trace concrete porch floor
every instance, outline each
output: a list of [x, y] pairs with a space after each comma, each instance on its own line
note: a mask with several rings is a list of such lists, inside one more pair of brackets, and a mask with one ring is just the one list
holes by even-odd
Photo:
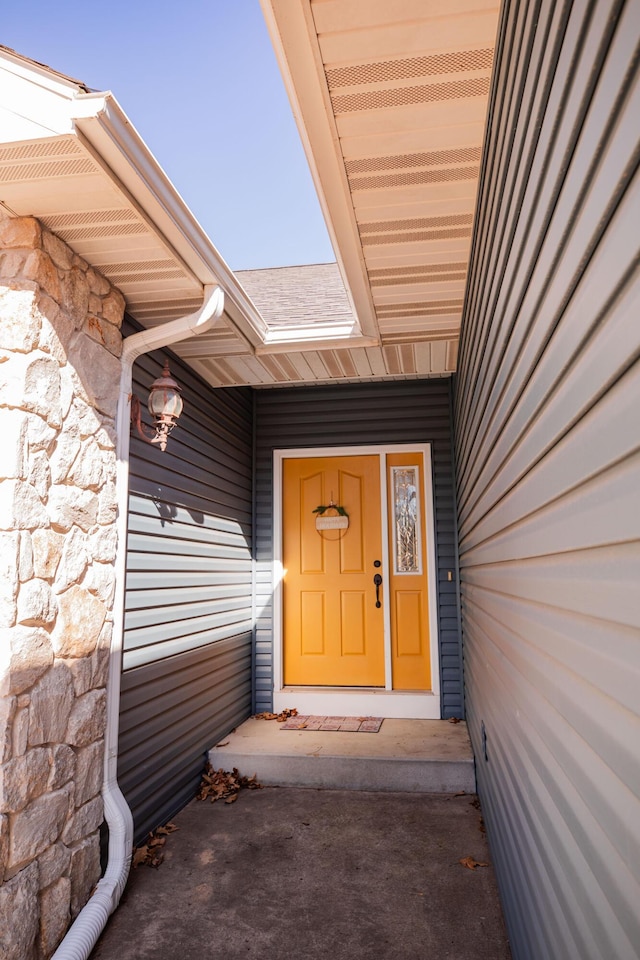
[[[235, 804], [192, 801], [174, 820], [178, 830], [167, 838], [164, 863], [156, 870], [141, 866], [132, 871], [125, 894], [92, 954], [92, 960], [186, 960], [219, 957], [229, 960], [420, 960], [432, 956], [448, 960], [509, 960], [510, 953], [486, 842], [474, 796], [437, 796], [415, 793], [334, 791], [285, 787], [241, 792]], [[473, 870], [459, 862], [468, 856], [481, 863]]]
[[465, 723], [436, 720], [409, 720], [385, 719], [378, 733], [300, 730], [284, 730], [278, 721], [249, 718], [208, 753], [213, 768], [237, 769], [244, 775], [257, 774], [258, 780], [265, 785], [312, 787], [330, 789], [435, 793], [475, 792], [474, 760]]

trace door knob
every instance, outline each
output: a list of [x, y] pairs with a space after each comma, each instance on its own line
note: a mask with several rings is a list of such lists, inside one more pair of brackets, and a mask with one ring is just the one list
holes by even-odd
[[375, 573], [373, 580], [376, 588], [376, 608], [381, 608], [380, 593], [380, 587], [382, 583], [382, 577], [379, 573]]

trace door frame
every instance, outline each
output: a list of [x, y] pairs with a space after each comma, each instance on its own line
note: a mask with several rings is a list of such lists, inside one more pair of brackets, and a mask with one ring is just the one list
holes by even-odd
[[[277, 449], [273, 451], [273, 706], [275, 712], [294, 707], [303, 715], [358, 716], [366, 715], [389, 718], [441, 719], [435, 535], [431, 443], [414, 443]], [[424, 477], [425, 528], [427, 548], [427, 586], [429, 609], [430, 654], [432, 690], [422, 692], [391, 690], [391, 611], [387, 602], [384, 610], [385, 688], [283, 686], [283, 618], [282, 509], [283, 463], [285, 459], [375, 455], [379, 457], [381, 485], [381, 518], [384, 583], [389, 583], [389, 545], [387, 517], [388, 491], [386, 463], [386, 454], [415, 452], [423, 453]]]

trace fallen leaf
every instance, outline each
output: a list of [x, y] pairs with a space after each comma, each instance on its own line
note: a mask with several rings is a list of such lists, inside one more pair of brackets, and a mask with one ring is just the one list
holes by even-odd
[[170, 834], [178, 830], [178, 827], [174, 823], [170, 822], [165, 825], [157, 828], [156, 833], [161, 836], [165, 836]]
[[163, 826], [159, 826], [156, 830], [149, 833], [144, 843], [137, 847], [134, 847], [132, 854], [132, 866], [135, 868], [141, 864], [158, 868], [164, 859], [164, 853], [163, 848], [166, 843], [166, 837], [178, 829], [174, 823], [170, 822]]
[[223, 747], [229, 744], [229, 741], [224, 741], [226, 742], [219, 743], [214, 746], [217, 748]]
[[234, 802], [241, 789], [260, 789], [262, 785], [258, 783], [256, 773], [251, 777], [241, 776], [236, 767], [230, 772], [223, 769], [214, 770], [211, 764], [207, 763], [196, 799], [202, 800], [209, 799], [212, 803], [221, 798], [228, 803]]
[[144, 863], [149, 853], [147, 845], [142, 846], [137, 848], [134, 848], [132, 861], [132, 865], [135, 869], [140, 863]]
[[298, 712], [296, 708], [286, 708], [278, 714], [271, 712], [265, 712], [255, 715], [254, 719], [275, 720], [278, 722], [283, 722], [290, 718], [298, 715]]
[[276, 718], [277, 722], [283, 722], [290, 718], [298, 715], [298, 712], [296, 708], [285, 708]]
[[490, 863], [477, 861], [471, 856], [467, 856], [459, 860], [459, 863], [463, 866], [469, 869], [474, 870], [478, 867], [488, 867]]
[[460, 723], [461, 721], [461, 719], [457, 717], [452, 717], [448, 719], [448, 722], [455, 724]]

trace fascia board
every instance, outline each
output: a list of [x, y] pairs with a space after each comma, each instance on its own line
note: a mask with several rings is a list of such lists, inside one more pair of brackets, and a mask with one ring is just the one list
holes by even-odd
[[82, 82], [66, 76], [45, 65], [39, 63], [6, 48], [0, 48], [0, 69], [12, 74], [30, 84], [38, 86], [52, 93], [72, 99], [78, 91], [88, 89]]
[[19, 58], [10, 57], [3, 53], [0, 57], [0, 102], [3, 111], [2, 132], [2, 142], [11, 142], [24, 139], [36, 139], [44, 137], [65, 135], [74, 132], [69, 111], [69, 107], [78, 88], [70, 82], [49, 76], [43, 68], [36, 65], [32, 67]]
[[203, 285], [218, 282], [238, 308], [234, 324], [243, 338], [254, 347], [265, 339], [268, 329], [261, 315], [205, 233], [112, 95], [102, 92], [77, 95], [73, 102], [72, 117], [75, 128], [92, 148], [97, 159], [108, 168], [180, 258]]
[[308, 0], [260, 0], [270, 36], [288, 95], [345, 286], [364, 335], [374, 337], [379, 343], [379, 332], [364, 259], [331, 103], [326, 84], [313, 18]]
[[337, 322], [329, 324], [316, 323], [304, 324], [293, 324], [281, 327], [277, 326], [271, 327], [264, 343], [303, 341], [322, 339], [343, 339], [360, 335], [355, 321], [345, 323]]
[[269, 355], [294, 352], [298, 353], [330, 349], [350, 349], [362, 347], [375, 347], [380, 346], [379, 338], [363, 336], [359, 335], [329, 336], [301, 339], [296, 340], [292, 338], [286, 340], [273, 338], [254, 350], [257, 357]]

